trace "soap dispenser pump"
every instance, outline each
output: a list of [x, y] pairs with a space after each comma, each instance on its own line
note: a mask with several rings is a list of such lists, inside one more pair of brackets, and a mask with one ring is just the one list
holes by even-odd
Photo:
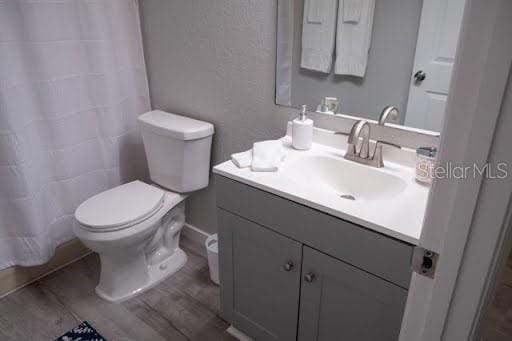
[[311, 148], [313, 136], [313, 121], [307, 117], [307, 106], [303, 105], [298, 118], [294, 119], [292, 123], [292, 145], [295, 149], [302, 150], [307, 150]]

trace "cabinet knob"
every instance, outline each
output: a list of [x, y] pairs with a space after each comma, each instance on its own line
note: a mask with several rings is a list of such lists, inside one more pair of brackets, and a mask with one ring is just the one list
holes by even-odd
[[294, 263], [291, 261], [286, 262], [283, 266], [284, 270], [288, 272], [292, 270], [294, 266]]
[[304, 280], [307, 282], [312, 282], [314, 281], [316, 277], [314, 273], [308, 273], [304, 275]]

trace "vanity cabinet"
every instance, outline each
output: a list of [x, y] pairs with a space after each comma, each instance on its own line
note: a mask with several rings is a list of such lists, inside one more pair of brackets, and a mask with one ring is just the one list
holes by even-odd
[[299, 330], [298, 340], [302, 341], [315, 340], [366, 340], [370, 341], [379, 340], [398, 340], [403, 310], [407, 295], [406, 290], [341, 261], [308, 247], [304, 246], [302, 265], [302, 281], [300, 297]]
[[295, 340], [297, 331], [297, 320], [299, 305], [300, 276], [302, 251], [302, 244], [275, 233], [244, 219], [220, 209], [218, 213], [219, 223], [224, 226], [219, 235], [219, 242], [222, 247], [226, 246], [226, 252], [222, 252], [221, 258], [222, 304], [223, 317], [239, 329], [258, 340]]
[[397, 340], [399, 332], [411, 274], [409, 264], [413, 246], [256, 188], [221, 176], [216, 176], [219, 235], [219, 250], [221, 293], [221, 316], [235, 327], [256, 340]]

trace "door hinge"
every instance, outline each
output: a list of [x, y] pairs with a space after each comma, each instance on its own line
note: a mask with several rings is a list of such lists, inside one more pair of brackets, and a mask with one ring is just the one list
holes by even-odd
[[439, 256], [439, 254], [433, 251], [423, 248], [417, 245], [414, 249], [411, 264], [412, 262], [412, 270], [419, 274], [430, 278], [434, 278], [437, 263]]

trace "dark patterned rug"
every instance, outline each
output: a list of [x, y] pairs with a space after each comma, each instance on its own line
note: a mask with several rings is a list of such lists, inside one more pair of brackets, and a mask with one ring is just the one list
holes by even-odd
[[106, 341], [106, 339], [101, 336], [86, 320], [76, 327], [67, 332], [63, 335], [54, 341]]

